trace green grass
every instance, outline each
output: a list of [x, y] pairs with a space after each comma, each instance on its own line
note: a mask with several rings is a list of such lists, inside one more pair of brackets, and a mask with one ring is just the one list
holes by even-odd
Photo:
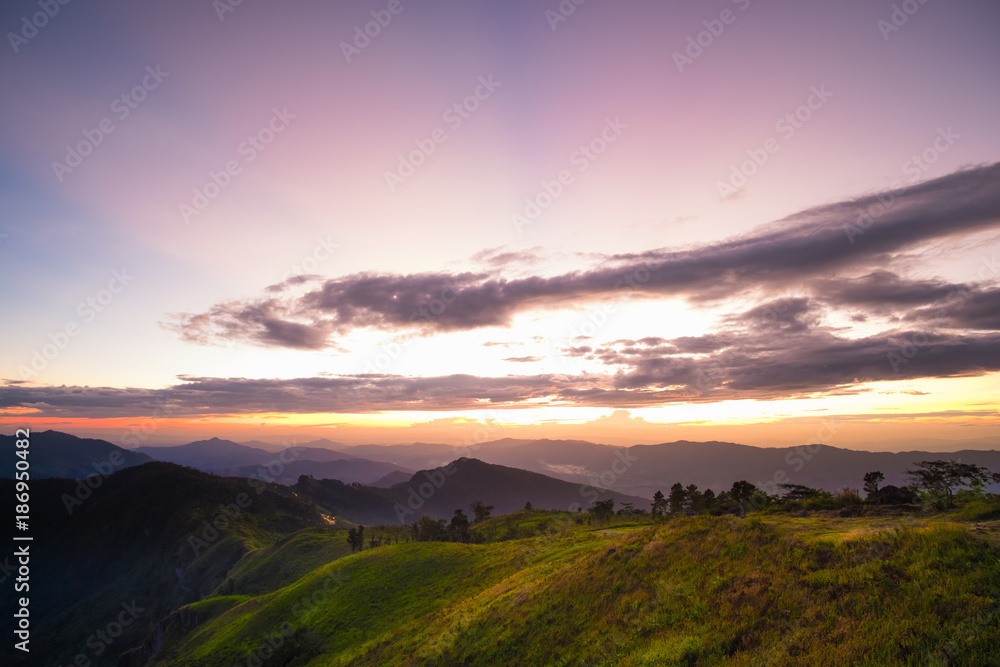
[[[1000, 643], [1000, 558], [997, 551], [950, 515], [927, 519], [809, 517], [802, 519], [772, 515], [764, 519], [702, 516], [656, 524], [642, 523], [604, 527], [581, 525], [547, 512], [521, 512], [490, 520], [474, 528], [486, 544], [408, 543], [337, 557], [287, 584], [288, 573], [277, 573], [270, 593], [209, 599], [185, 608], [189, 613], [169, 626], [154, 665], [181, 664], [202, 667], [242, 664], [283, 626], [287, 633], [265, 665], [763, 665], [854, 665], [999, 664], [995, 649]], [[322, 531], [304, 531], [263, 551], [258, 569], [288, 561], [291, 573], [308, 566], [325, 547], [312, 544]]]
[[291, 583], [320, 566], [351, 553], [351, 549], [346, 539], [348, 531], [330, 526], [303, 529], [284, 538], [275, 543], [248, 553], [232, 568], [218, 590], [218, 594], [260, 594]]

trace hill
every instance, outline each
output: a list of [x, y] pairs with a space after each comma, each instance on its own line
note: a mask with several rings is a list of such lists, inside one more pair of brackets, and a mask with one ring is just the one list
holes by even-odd
[[307, 475], [320, 479], [334, 479], [347, 483], [373, 484], [391, 474], [401, 474], [408, 478], [414, 471], [401, 468], [393, 464], [360, 459], [320, 461], [308, 458], [308, 453], [304, 454], [293, 448], [286, 451], [304, 458], [294, 459], [286, 457], [291, 463], [283, 463], [280, 457], [267, 466], [245, 466], [212, 471], [218, 474], [230, 476], [253, 477], [285, 485], [294, 485], [300, 476]]
[[[104, 440], [83, 438], [52, 430], [44, 431], [33, 431], [30, 436], [31, 476], [36, 479], [57, 477], [77, 479], [93, 475], [107, 475], [117, 470], [150, 462], [152, 458], [143, 453], [122, 448]], [[0, 449], [5, 453], [0, 466], [0, 478], [14, 478], [16, 459], [14, 455], [17, 437], [0, 434]]]
[[[31, 482], [31, 576], [30, 593], [34, 640], [29, 660], [8, 660], [5, 664], [71, 664], [79, 653], [94, 664], [115, 664], [110, 658], [137, 643], [161, 618], [181, 606], [212, 594], [234, 565], [249, 551], [267, 546], [292, 531], [326, 524], [314, 508], [298, 499], [285, 487], [269, 486], [237, 478], [222, 478], [167, 463], [154, 462], [125, 469], [104, 478], [95, 490], [75, 480], [45, 479]], [[123, 605], [136, 612], [122, 634], [109, 645], [92, 638], [95, 632], [108, 626], [123, 612]], [[0, 612], [9, 619], [15, 596], [4, 595]], [[0, 480], [0, 493], [13, 497], [13, 480]]]
[[528, 501], [537, 508], [550, 509], [589, 508], [593, 501], [612, 498], [619, 504], [629, 502], [646, 510], [650, 504], [648, 500], [598, 488], [578, 485], [536, 473], [482, 462], [475, 459], [461, 458], [446, 466], [416, 472], [408, 481], [395, 484], [387, 489], [302, 476], [293, 488], [300, 496], [316, 503], [326, 513], [353, 523], [409, 525], [425, 515], [435, 519], [450, 519], [457, 508], [469, 513], [470, 504], [477, 500], [493, 506], [495, 513], [507, 513], [523, 508]]
[[886, 483], [897, 485], [906, 484], [905, 471], [921, 460], [955, 459], [1000, 471], [1000, 451], [963, 450], [946, 454], [920, 451], [892, 452], [866, 452], [816, 444], [787, 448], [764, 448], [724, 442], [699, 442], [683, 441], [627, 447], [600, 445], [583, 441], [546, 440], [524, 441], [507, 439], [477, 444], [474, 456], [484, 461], [529, 470], [579, 484], [608, 485], [600, 483], [601, 477], [629, 462], [628, 469], [614, 476], [614, 490], [650, 498], [657, 490], [666, 492], [673, 483], [695, 484], [702, 489], [709, 488], [716, 492], [727, 490], [735, 479], [745, 479], [761, 488], [768, 488], [768, 484], [787, 482], [834, 491], [846, 486], [859, 488], [866, 472], [879, 469], [886, 475]]
[[207, 439], [177, 446], [143, 446], [135, 450], [144, 453], [156, 460], [168, 462], [208, 471], [243, 466], [264, 465], [276, 459], [277, 454], [266, 450], [248, 447], [235, 442], [218, 438]]
[[848, 521], [771, 517], [766, 520], [725, 517], [680, 518], [663, 523], [592, 525], [567, 519], [564, 513], [526, 512], [493, 520], [534, 526], [534, 537], [479, 544], [412, 542], [369, 549], [320, 566], [293, 582], [260, 594], [211, 598], [188, 606], [161, 622], [162, 645], [150, 666], [181, 664], [218, 667], [269, 659], [283, 665], [489, 665], [614, 664], [619, 665], [996, 664], [1000, 569], [996, 550], [960, 525], [943, 520], [890, 517]]
[[455, 510], [460, 508], [467, 512], [470, 504], [476, 499], [493, 506], [499, 515], [523, 508], [527, 502], [540, 509], [575, 509], [579, 507], [588, 508], [596, 500], [614, 499], [618, 504], [631, 503], [648, 510], [649, 500], [592, 486], [575, 484], [537, 473], [462, 457], [447, 466], [417, 472], [408, 482], [393, 485], [389, 491], [399, 504], [412, 510], [411, 514], [426, 514], [434, 518], [450, 518]]

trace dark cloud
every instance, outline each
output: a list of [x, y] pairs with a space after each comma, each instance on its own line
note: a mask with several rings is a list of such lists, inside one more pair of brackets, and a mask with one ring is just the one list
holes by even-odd
[[887, 380], [910, 380], [918, 378], [972, 376], [1000, 370], [1000, 334], [968, 335], [899, 330], [892, 335], [845, 340], [822, 330], [767, 337], [745, 335], [720, 351], [697, 355], [682, 354], [671, 344], [644, 345], [636, 341], [619, 341], [619, 347], [594, 351], [596, 357], [621, 367], [614, 374], [474, 376], [465, 374], [431, 377], [410, 377], [372, 374], [288, 379], [265, 379], [182, 377], [182, 383], [162, 389], [70, 387], [37, 387], [14, 384], [0, 385], [0, 408], [35, 408], [48, 417], [101, 417], [157, 415], [162, 417], [275, 412], [300, 413], [361, 413], [388, 410], [475, 410], [489, 406], [513, 409], [538, 406], [538, 398], [566, 405], [630, 408], [679, 402], [707, 402], [728, 399], [772, 399], [856, 393], [860, 383]]
[[[1000, 163], [963, 171], [894, 193], [872, 195], [808, 210], [743, 236], [687, 250], [658, 250], [605, 257], [586, 270], [552, 276], [502, 277], [495, 267], [530, 261], [525, 253], [488, 253], [479, 259], [491, 269], [479, 272], [388, 275], [364, 273], [329, 280], [303, 294], [269, 296], [258, 300], [225, 302], [202, 314], [178, 314], [168, 326], [193, 342], [236, 340], [265, 345], [312, 349], [323, 347], [332, 335], [358, 328], [389, 330], [454, 331], [508, 325], [515, 314], [532, 309], [547, 309], [630, 293], [648, 297], [681, 296], [695, 302], [713, 302], [763, 290], [772, 292], [814, 282], [813, 290], [834, 302], [872, 308], [877, 303], [903, 305], [938, 295], [949, 287], [932, 282], [904, 284], [887, 270], [871, 274], [871, 266], [889, 267], [898, 256], [930, 241], [975, 232], [1000, 225]], [[852, 272], [868, 274], [854, 283], [828, 281], [831, 276]], [[865, 287], [871, 287], [872, 297], [865, 297]], [[787, 325], [805, 326], [800, 319]]]
[[1000, 331], [1000, 289], [982, 291], [974, 287], [950, 292], [947, 297], [930, 306], [916, 309], [906, 315], [905, 320], [911, 322], [925, 322], [933, 326], [965, 330]]

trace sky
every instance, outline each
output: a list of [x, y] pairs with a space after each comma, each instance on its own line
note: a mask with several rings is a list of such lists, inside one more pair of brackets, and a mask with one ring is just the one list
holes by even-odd
[[323, 436], [342, 443], [466, 442], [511, 437], [577, 438], [614, 444], [723, 440], [768, 447], [813, 442], [849, 447], [908, 449], [915, 443], [1000, 442], [1000, 76], [1000, 6], [991, 0], [818, 2], [811, 0], [436, 2], [205, 1], [66, 3], [11, 0], [0, 9], [0, 114], [0, 430], [53, 428], [121, 443], [172, 444], [213, 436], [272, 442]]

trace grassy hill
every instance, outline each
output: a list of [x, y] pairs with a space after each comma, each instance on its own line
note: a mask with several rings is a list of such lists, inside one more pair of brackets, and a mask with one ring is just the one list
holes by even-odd
[[[262, 660], [269, 665], [762, 665], [822, 665], [997, 664], [995, 647], [1000, 644], [1000, 557], [989, 539], [997, 532], [997, 520], [963, 523], [959, 514], [878, 514], [846, 520], [818, 513], [806, 519], [774, 514], [752, 519], [700, 516], [666, 521], [591, 525], [580, 515], [556, 512], [524, 511], [484, 522], [473, 528], [488, 544], [409, 542], [331, 558], [290, 583], [284, 575], [255, 583], [256, 593], [213, 597], [183, 608], [161, 624], [163, 642], [152, 665], [228, 666]], [[297, 560], [295, 539], [272, 547], [267, 559]], [[323, 553], [322, 541], [338, 535], [306, 532], [302, 546]]]
[[[93, 666], [115, 664], [114, 656], [141, 641], [161, 618], [183, 605], [211, 595], [243, 555], [272, 544], [293, 531], [325, 523], [313, 507], [296, 498], [287, 488], [255, 486], [245, 479], [217, 477], [171, 464], [155, 462], [118, 471], [86, 494], [75, 480], [47, 479], [32, 482], [31, 608], [35, 624], [30, 656], [18, 652], [3, 664], [69, 664], [81, 653]], [[115, 623], [124, 606], [133, 606], [139, 611], [109, 644], [94, 635]], [[0, 612], [9, 619], [15, 596], [7, 594], [0, 599]], [[0, 480], [0, 493], [13, 497], [13, 480]], [[66, 497], [78, 500], [67, 505]]]

